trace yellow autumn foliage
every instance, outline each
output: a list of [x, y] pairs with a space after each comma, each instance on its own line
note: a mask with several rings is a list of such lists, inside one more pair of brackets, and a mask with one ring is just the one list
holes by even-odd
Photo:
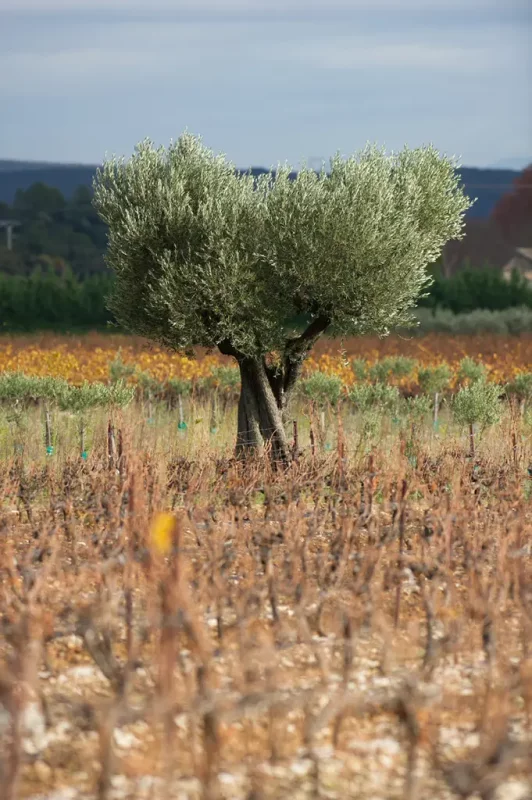
[[[29, 375], [61, 377], [78, 386], [85, 381], [109, 381], [109, 367], [119, 354], [124, 365], [134, 367], [160, 381], [171, 379], [184, 379], [194, 383], [202, 379], [211, 377], [213, 368], [232, 362], [219, 354], [198, 352], [195, 358], [167, 351], [131, 336], [91, 334], [84, 336], [36, 335], [32, 336], [4, 337], [0, 339], [0, 372], [19, 371]], [[462, 358], [469, 356], [484, 363], [491, 380], [502, 382], [510, 380], [519, 372], [530, 370], [532, 366], [532, 336], [525, 335], [518, 337], [489, 335], [475, 336], [455, 336], [429, 334], [423, 337], [404, 338], [396, 336], [379, 339], [375, 337], [353, 338], [345, 342], [326, 340], [321, 341], [304, 366], [307, 375], [317, 370], [340, 377], [345, 386], [349, 386], [356, 380], [349, 362], [354, 358], [363, 358], [371, 365], [385, 357], [400, 355], [416, 359], [423, 367], [446, 363], [456, 372]], [[393, 381], [407, 388], [415, 379], [415, 375]]]

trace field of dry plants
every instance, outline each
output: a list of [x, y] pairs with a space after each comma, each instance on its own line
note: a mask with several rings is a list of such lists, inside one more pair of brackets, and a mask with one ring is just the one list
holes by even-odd
[[[215, 409], [206, 392], [185, 397], [186, 426], [177, 427], [178, 409], [141, 394], [123, 407], [95, 407], [86, 412], [80, 446], [80, 413], [32, 402], [22, 407], [3, 398], [0, 404], [0, 690], [1, 792], [5, 800], [149, 799], [254, 800], [314, 798], [531, 800], [532, 788], [532, 419], [525, 401], [501, 400], [500, 413], [478, 428], [461, 424], [444, 397], [438, 425], [428, 405], [370, 408], [298, 399], [293, 462], [277, 469], [260, 459], [243, 465], [231, 457], [236, 415], [233, 394]], [[186, 378], [185, 367], [205, 378], [214, 363], [203, 358], [189, 365], [134, 340], [98, 337], [77, 342], [46, 338], [4, 340], [0, 345], [0, 371], [50, 374], [77, 382], [107, 379], [119, 345], [123, 364], [133, 362], [156, 378]], [[532, 365], [532, 338], [450, 341], [427, 339], [349, 342], [341, 354], [322, 345], [309, 369], [337, 375], [349, 359], [365, 359], [369, 367], [384, 356], [409, 356], [429, 366], [448, 362], [453, 376], [465, 355], [483, 361], [491, 380], [508, 381]], [[342, 385], [357, 383], [356, 370], [349, 366]]]

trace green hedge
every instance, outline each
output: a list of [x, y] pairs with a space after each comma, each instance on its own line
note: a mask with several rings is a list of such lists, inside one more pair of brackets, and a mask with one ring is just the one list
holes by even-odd
[[8, 332], [39, 330], [67, 330], [105, 327], [114, 319], [105, 306], [105, 299], [112, 287], [112, 278], [104, 274], [90, 276], [83, 280], [79, 280], [72, 274], [61, 276], [48, 272], [39, 270], [28, 276], [9, 276], [0, 274], [0, 330]]
[[449, 310], [456, 314], [470, 312], [476, 310], [500, 311], [519, 306], [524, 306], [532, 309], [532, 287], [527, 280], [515, 271], [510, 279], [505, 279], [500, 271], [491, 268], [477, 269], [467, 268], [446, 279], [438, 271], [434, 276], [434, 282], [430, 288], [428, 297], [422, 299], [419, 305], [434, 309], [439, 308]]
[[[518, 334], [532, 331], [532, 289], [524, 279], [515, 274], [509, 282], [492, 269], [474, 270], [468, 269], [447, 280], [437, 274], [428, 297], [422, 299], [417, 314], [420, 323], [419, 332], [436, 331], [444, 333], [489, 333]], [[40, 330], [72, 330], [103, 329], [115, 321], [106, 307], [106, 298], [112, 290], [113, 276], [107, 273], [93, 275], [84, 279], [78, 279], [70, 272], [59, 275], [50, 270], [38, 269], [28, 276], [0, 274], [0, 332], [22, 332]], [[304, 318], [291, 321], [295, 328], [305, 326]]]
[[413, 331], [419, 335], [432, 332], [446, 334], [470, 335], [484, 334], [518, 335], [532, 332], [532, 308], [524, 307], [511, 307], [502, 311], [477, 310], [467, 313], [456, 314], [446, 309], [438, 309], [432, 310], [424, 308], [417, 309], [415, 315], [420, 323], [417, 328], [404, 331], [405, 335], [412, 335]]

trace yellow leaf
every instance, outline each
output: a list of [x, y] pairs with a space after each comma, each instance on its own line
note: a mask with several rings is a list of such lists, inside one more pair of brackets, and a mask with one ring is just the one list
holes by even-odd
[[172, 514], [165, 512], [160, 512], [154, 518], [152, 522], [150, 533], [151, 542], [154, 548], [161, 554], [165, 554], [170, 551], [172, 544], [172, 536], [174, 531], [176, 520]]

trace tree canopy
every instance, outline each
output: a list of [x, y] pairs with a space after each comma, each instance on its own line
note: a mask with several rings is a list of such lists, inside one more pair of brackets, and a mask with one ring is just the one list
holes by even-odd
[[462, 236], [463, 215], [471, 203], [462, 191], [453, 163], [431, 147], [408, 150], [390, 156], [373, 146], [345, 160], [338, 154], [331, 159], [329, 173], [302, 168], [292, 180], [288, 164], [257, 178], [237, 172], [234, 165], [205, 147], [200, 139], [187, 132], [168, 148], [155, 148], [148, 139], [138, 145], [131, 159], [109, 159], [95, 176], [94, 204], [109, 228], [107, 262], [117, 275], [111, 306], [119, 322], [127, 328], [177, 349], [200, 345], [212, 348], [228, 342], [235, 351], [250, 357], [284, 349], [289, 332], [284, 322], [302, 314], [341, 334], [386, 333], [392, 326], [406, 322], [419, 294], [431, 283], [425, 267], [439, 256], [446, 240]]

